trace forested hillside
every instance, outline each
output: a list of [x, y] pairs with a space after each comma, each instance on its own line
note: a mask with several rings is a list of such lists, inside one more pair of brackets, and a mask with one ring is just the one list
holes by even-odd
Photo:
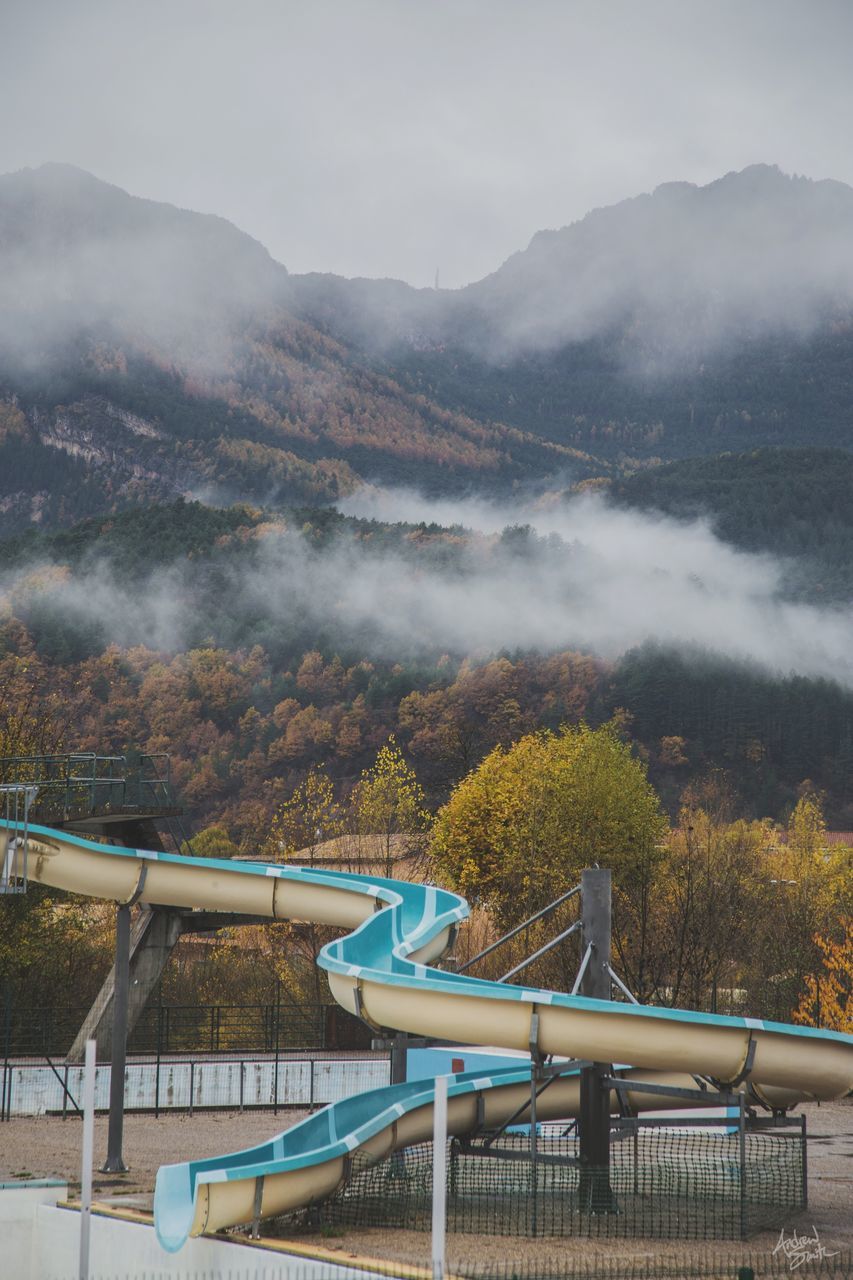
[[628, 477], [614, 480], [608, 491], [614, 501], [643, 511], [660, 511], [682, 519], [708, 518], [716, 532], [727, 542], [750, 552], [770, 552], [790, 559], [786, 574], [788, 592], [802, 598], [843, 601], [853, 599], [853, 454], [840, 450], [813, 449], [764, 449], [686, 460], [636, 472]]
[[515, 553], [512, 534], [503, 540], [431, 526], [385, 525], [307, 509], [274, 516], [244, 507], [219, 510], [184, 502], [84, 523], [56, 534], [27, 533], [0, 543], [5, 570], [0, 598], [0, 698], [24, 705], [31, 691], [69, 749], [123, 753], [128, 747], [172, 753], [177, 785], [195, 830], [222, 823], [250, 849], [274, 811], [316, 764], [325, 767], [343, 795], [392, 733], [413, 763], [432, 806], [490, 750], [537, 728], [617, 717], [649, 764], [651, 778], [674, 813], [684, 788], [717, 772], [731, 792], [734, 811], [783, 818], [805, 785], [825, 791], [831, 823], [853, 826], [848, 777], [853, 757], [853, 693], [829, 681], [783, 678], [709, 654], [648, 646], [611, 662], [571, 649], [473, 654], [399, 643], [393, 652], [375, 626], [354, 626], [345, 613], [319, 627], [308, 597], [293, 595], [288, 578], [275, 578], [271, 548], [284, 547], [288, 558], [310, 549], [311, 582], [320, 580], [325, 562], [357, 551], [382, 566], [389, 551], [405, 556], [413, 575], [435, 565], [450, 578], [465, 572], [468, 558]]
[[[831, 820], [853, 825], [846, 771], [853, 725], [844, 611], [853, 591], [849, 388], [853, 379], [853, 192], [840, 184], [806, 182], [760, 166], [700, 189], [677, 183], [539, 237], [485, 281], [453, 294], [385, 282], [290, 276], [260, 245], [226, 222], [138, 199], [76, 170], [52, 165], [0, 179], [0, 401], [0, 610], [3, 695], [57, 709], [69, 748], [169, 750], [195, 825], [221, 821], [247, 841], [313, 765], [324, 764], [343, 792], [392, 733], [415, 763], [433, 804], [491, 748], [539, 727], [620, 717], [673, 811], [686, 784], [721, 768], [745, 812], [783, 815], [806, 782], [826, 792]], [[347, 518], [338, 509], [368, 478], [455, 500], [439, 525]], [[522, 500], [547, 492], [551, 533], [528, 525]], [[501, 500], [484, 526], [468, 527], [464, 495]], [[715, 531], [671, 523], [702, 516]]]

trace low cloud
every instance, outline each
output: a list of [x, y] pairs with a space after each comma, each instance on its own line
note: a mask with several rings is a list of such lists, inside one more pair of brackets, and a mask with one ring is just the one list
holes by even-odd
[[204, 560], [179, 561], [129, 588], [100, 557], [69, 573], [42, 566], [8, 574], [0, 584], [8, 608], [24, 617], [49, 617], [55, 633], [65, 626], [88, 629], [123, 646], [138, 644], [174, 652], [208, 639], [230, 646], [259, 641], [267, 646], [327, 643], [347, 653], [390, 658], [444, 653], [485, 655], [499, 650], [575, 648], [613, 658], [649, 640], [676, 647], [704, 649], [778, 673], [832, 678], [853, 688], [853, 613], [849, 608], [827, 609], [785, 599], [782, 588], [785, 564], [771, 556], [742, 553], [721, 541], [706, 521], [688, 522], [616, 509], [596, 494], [531, 506], [498, 505], [483, 501], [435, 502], [407, 491], [364, 490], [344, 506], [349, 515], [455, 529], [455, 535], [412, 526], [401, 540], [387, 540], [379, 523], [355, 538], [345, 531], [321, 547], [294, 530], [274, 526], [255, 534], [248, 553], [206, 568]]

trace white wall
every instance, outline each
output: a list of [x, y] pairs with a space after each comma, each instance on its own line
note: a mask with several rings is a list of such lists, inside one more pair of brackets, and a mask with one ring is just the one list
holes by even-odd
[[[194, 1106], [236, 1109], [243, 1106], [273, 1106], [276, 1091], [279, 1106], [323, 1105], [390, 1083], [389, 1059], [279, 1059], [277, 1074], [274, 1059], [223, 1060], [211, 1057], [195, 1061], [162, 1061], [159, 1066], [159, 1093], [156, 1062], [128, 1062], [125, 1075], [125, 1110], [153, 1110], [156, 1101], [161, 1109], [187, 1109], [191, 1098]], [[79, 1105], [82, 1099], [83, 1066], [59, 1067], [62, 1082], [49, 1065], [9, 1066], [8, 1105], [12, 1116], [35, 1115], [63, 1110], [63, 1083]], [[110, 1067], [108, 1063], [96, 1069], [95, 1106], [100, 1111], [109, 1106]]]
[[[161, 1250], [152, 1226], [92, 1214], [90, 1280], [154, 1280], [245, 1280], [245, 1276], [260, 1280], [380, 1280], [368, 1272], [254, 1246], [235, 1240], [204, 1238], [190, 1240], [176, 1255]], [[80, 1215], [77, 1211], [56, 1207], [55, 1200], [66, 1193], [62, 1183], [16, 1190], [0, 1189], [0, 1280], [78, 1280]]]
[[26, 1280], [34, 1273], [32, 1267], [32, 1255], [34, 1239], [34, 1225], [37, 1208], [41, 1205], [52, 1205], [67, 1195], [67, 1184], [54, 1180], [35, 1180], [30, 1182], [0, 1183], [0, 1280], [18, 1280], [22, 1277]]

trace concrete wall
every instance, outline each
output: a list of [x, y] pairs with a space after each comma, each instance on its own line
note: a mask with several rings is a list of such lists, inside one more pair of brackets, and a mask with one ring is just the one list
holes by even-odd
[[[158, 1280], [242, 1280], [248, 1274], [255, 1280], [324, 1280], [370, 1280], [370, 1273], [251, 1246], [233, 1240], [200, 1238], [190, 1240], [178, 1254], [168, 1254], [159, 1246], [153, 1227], [92, 1215], [90, 1275], [93, 1280], [134, 1280], [138, 1277], [156, 1276]], [[29, 1280], [71, 1280], [75, 1277], [79, 1246], [79, 1214], [73, 1211], [41, 1206], [36, 1213], [34, 1267]]]
[[[389, 1084], [390, 1071], [388, 1059], [353, 1059], [279, 1060], [278, 1069], [271, 1059], [223, 1060], [211, 1057], [191, 1063], [186, 1061], [161, 1062], [158, 1069], [156, 1062], [129, 1062], [125, 1074], [125, 1107], [126, 1111], [161, 1109], [188, 1109], [191, 1096], [193, 1106], [237, 1109], [243, 1106], [273, 1106], [276, 1093], [278, 1106], [321, 1105]], [[78, 1104], [82, 1098], [83, 1067], [57, 1066], [58, 1076], [49, 1065], [10, 1066], [7, 1099], [11, 1115], [20, 1116], [62, 1111], [64, 1098], [63, 1083]], [[108, 1109], [111, 1067], [108, 1063], [96, 1069], [96, 1109]]]
[[[161, 1249], [152, 1226], [92, 1214], [89, 1280], [208, 1280], [281, 1280], [371, 1280], [371, 1273], [330, 1262], [317, 1261], [236, 1241], [216, 1238], [190, 1240], [178, 1254], [170, 1254]], [[77, 1211], [57, 1207], [55, 1201], [65, 1195], [65, 1184], [0, 1184], [0, 1280], [78, 1280], [80, 1216]]]
[[37, 1209], [43, 1205], [53, 1205], [67, 1194], [67, 1185], [54, 1179], [22, 1182], [0, 1182], [0, 1280], [28, 1280], [38, 1274], [33, 1269], [34, 1227]]

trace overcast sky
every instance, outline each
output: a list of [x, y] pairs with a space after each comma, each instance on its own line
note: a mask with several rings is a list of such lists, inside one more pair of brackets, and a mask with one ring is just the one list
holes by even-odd
[[455, 286], [486, 275], [541, 228], [563, 226], [597, 207], [679, 178], [701, 183], [754, 162], [777, 163], [786, 171], [853, 182], [850, 124], [853, 105], [853, 4], [846, 0], [342, 0], [0, 0], [0, 172], [56, 160], [74, 163], [137, 194], [225, 216], [262, 241], [291, 270], [403, 278], [416, 285]]

